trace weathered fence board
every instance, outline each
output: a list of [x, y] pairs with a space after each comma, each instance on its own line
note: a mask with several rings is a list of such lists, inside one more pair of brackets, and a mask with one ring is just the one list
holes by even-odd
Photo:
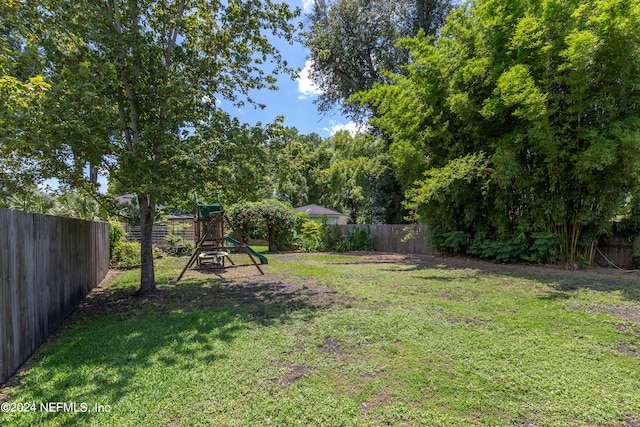
[[[373, 250], [381, 252], [390, 252], [404, 254], [432, 254], [432, 247], [428, 241], [427, 230], [427, 226], [423, 224], [407, 225], [409, 224], [380, 224], [364, 225], [350, 224], [337, 226], [340, 230], [341, 235], [347, 235], [354, 227], [362, 228], [369, 227]], [[411, 237], [405, 238], [409, 233]]]
[[64, 317], [70, 313], [88, 292], [102, 280], [108, 271], [109, 253], [109, 224], [107, 223], [32, 214], [0, 208], [0, 385], [15, 372], [60, 324]]
[[595, 264], [600, 266], [607, 267], [612, 263], [616, 266], [625, 269], [634, 269], [633, 256], [634, 252], [640, 249], [640, 236], [631, 237], [620, 234], [613, 234], [615, 235], [600, 240], [597, 247], [598, 249], [595, 254], [594, 259]]

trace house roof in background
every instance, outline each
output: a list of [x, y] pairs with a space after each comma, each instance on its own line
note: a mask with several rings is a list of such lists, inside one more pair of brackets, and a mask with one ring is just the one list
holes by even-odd
[[339, 212], [337, 212], [332, 210], [315, 204], [314, 204], [304, 206], [293, 209], [297, 213], [300, 212], [305, 212], [310, 215], [319, 216], [323, 215], [330, 216], [348, 216], [344, 214]]
[[[121, 204], [128, 205], [132, 204], [137, 207], [138, 205], [137, 196], [134, 194], [127, 194], [123, 195], [114, 197], [116, 201]], [[155, 206], [157, 210], [161, 210], [166, 209], [166, 206], [160, 205], [159, 204]]]
[[137, 200], [135, 195], [133, 194], [126, 194], [119, 196], [115, 197], [115, 200], [121, 204], [133, 204], [137, 204]]

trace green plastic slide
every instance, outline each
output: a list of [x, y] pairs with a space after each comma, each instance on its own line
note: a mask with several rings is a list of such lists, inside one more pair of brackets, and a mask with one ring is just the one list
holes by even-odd
[[233, 238], [229, 236], [225, 236], [225, 240], [234, 246], [239, 247], [246, 246], [251, 255], [254, 256], [259, 259], [261, 264], [268, 264], [268, 261], [266, 257], [252, 249], [249, 245], [244, 245], [240, 242]]

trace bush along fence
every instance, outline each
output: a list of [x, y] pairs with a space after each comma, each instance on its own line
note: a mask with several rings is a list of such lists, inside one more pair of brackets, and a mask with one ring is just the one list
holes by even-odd
[[0, 384], [4, 383], [32, 354], [61, 323], [65, 316], [69, 314], [79, 303], [107, 274], [109, 262], [109, 223], [104, 223], [26, 213], [7, 209], [0, 209], [0, 312]]
[[[421, 254], [430, 255], [435, 252], [430, 241], [427, 225], [423, 224], [416, 224], [412, 225], [402, 224], [395, 225], [385, 224], [362, 225], [350, 224], [348, 225], [331, 225], [327, 227], [335, 227], [339, 236], [347, 236], [356, 228], [370, 230], [371, 249], [375, 251], [405, 254]], [[594, 264], [603, 267], [617, 267], [627, 269], [640, 268], [640, 235], [631, 236], [617, 231], [612, 236], [602, 238], [594, 248]]]

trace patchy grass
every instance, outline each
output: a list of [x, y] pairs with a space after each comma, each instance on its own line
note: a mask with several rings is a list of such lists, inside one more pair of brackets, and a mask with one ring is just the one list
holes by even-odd
[[[375, 254], [271, 254], [263, 277], [251, 266], [220, 274], [189, 272], [177, 286], [172, 283], [186, 262], [186, 258], [160, 260], [157, 269], [161, 298], [133, 298], [140, 272], [124, 272], [96, 291], [80, 306], [51, 341], [40, 349], [22, 372], [0, 391], [0, 400], [18, 409], [18, 404], [37, 404], [35, 411], [0, 413], [0, 426], [63, 425], [138, 426], [333, 425], [552, 426], [640, 426], [640, 276], [609, 271], [572, 272], [554, 268], [503, 266], [459, 259]], [[41, 411], [40, 402], [75, 402], [77, 411]]]

